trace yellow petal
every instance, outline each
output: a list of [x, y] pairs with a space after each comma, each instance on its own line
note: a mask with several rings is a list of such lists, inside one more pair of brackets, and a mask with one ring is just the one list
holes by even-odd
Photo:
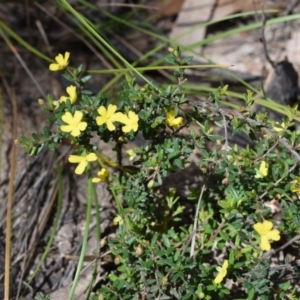
[[183, 118], [181, 117], [179, 117], [175, 118], [175, 111], [173, 110], [171, 110], [166, 113], [167, 124], [169, 127], [173, 127], [175, 128], [180, 126], [183, 122]]
[[81, 133], [81, 132], [78, 128], [74, 128], [73, 126], [73, 129], [70, 134], [75, 137], [78, 137]]
[[253, 229], [254, 228], [256, 232], [260, 234], [262, 231], [263, 233], [263, 224], [261, 223], [257, 223], [253, 225]]
[[62, 67], [64, 68], [65, 67], [68, 65], [68, 61], [70, 56], [70, 52], [66, 52], [64, 56], [62, 54], [58, 54], [55, 58], [56, 62]]
[[78, 124], [80, 122], [83, 117], [83, 113], [80, 111], [75, 111], [74, 118], [74, 119]]
[[267, 163], [264, 161], [262, 161], [260, 167], [260, 171], [263, 176], [267, 176], [268, 172], [268, 170]]
[[217, 283], [221, 283], [224, 277], [221, 273], [219, 273], [214, 280], [214, 283], [219, 284]]
[[228, 266], [228, 260], [224, 260], [222, 267], [223, 270], [227, 270]]
[[104, 106], [100, 106], [97, 111], [98, 111], [99, 115], [101, 116], [106, 115], [106, 108]]
[[261, 236], [260, 244], [260, 248], [265, 251], [269, 251], [271, 248], [271, 246], [267, 237], [265, 236]]
[[77, 127], [80, 131], [84, 131], [86, 129], [87, 125], [87, 123], [85, 122], [80, 122]]
[[65, 52], [65, 54], [64, 58], [67, 63], [68, 63], [70, 55], [70, 52]]
[[113, 220], [113, 224], [116, 225], [120, 224], [121, 226], [123, 224], [123, 220], [121, 216], [119, 215], [117, 215]]
[[112, 122], [117, 121], [123, 123], [129, 122], [128, 121], [128, 119], [126, 115], [120, 112], [115, 113], [111, 118], [110, 118]]
[[257, 223], [253, 225], [254, 229], [259, 233], [257, 234], [263, 235], [267, 234], [272, 228], [273, 226], [272, 222], [266, 220], [262, 223]]
[[59, 102], [64, 102], [69, 98], [66, 96], [62, 96], [59, 98]]
[[174, 110], [170, 110], [172, 111], [168, 111], [166, 115], [167, 121], [169, 121], [170, 122], [173, 118], [174, 120], [175, 114]]
[[117, 108], [117, 106], [115, 105], [110, 104], [107, 109], [107, 114], [109, 117], [113, 115], [114, 115], [115, 112]]
[[118, 121], [121, 123], [126, 124], [128, 124], [130, 121], [128, 117], [126, 117], [128, 116], [122, 113], [121, 113], [118, 115], [119, 119]]
[[96, 183], [100, 182], [100, 178], [96, 177], [94, 178], [92, 178], [92, 182], [95, 183]]
[[136, 123], [132, 125], [132, 129], [135, 133], [138, 129], [138, 123]]
[[70, 112], [66, 112], [63, 116], [62, 114], [62, 120], [66, 123], [71, 124], [69, 123], [73, 122], [73, 118], [71, 113]]
[[183, 122], [183, 118], [182, 117], [178, 117], [174, 119], [173, 122], [173, 126], [178, 126], [179, 127]]
[[131, 131], [131, 126], [130, 125], [126, 125], [122, 127], [122, 131], [125, 133], [127, 133]]
[[76, 86], [68, 86], [66, 90], [69, 96], [70, 96], [70, 100], [73, 105], [76, 102], [77, 98]]
[[217, 284], [221, 282], [227, 274], [228, 262], [228, 260], [224, 260], [223, 264], [221, 269], [220, 269], [218, 274], [214, 280], [215, 283]]
[[98, 177], [99, 177], [101, 181], [106, 181], [107, 177], [108, 177], [108, 173], [107, 169], [103, 168], [98, 172]]
[[96, 161], [97, 159], [97, 157], [95, 153], [90, 153], [86, 156], [86, 160], [90, 162], [91, 161]]
[[80, 156], [76, 155], [69, 155], [69, 158], [68, 159], [70, 163], [80, 163], [80, 162], [85, 160], [85, 157]]
[[80, 162], [75, 170], [75, 173], [79, 175], [81, 175], [84, 171], [87, 165], [88, 164], [86, 160]]
[[74, 127], [69, 125], [61, 125], [60, 128], [61, 131], [66, 132], [71, 132], [72, 131]]
[[104, 118], [101, 116], [97, 117], [96, 116], [96, 121], [97, 125], [101, 126], [102, 125], [106, 122], [105, 118]]
[[62, 69], [61, 66], [55, 63], [53, 63], [49, 65], [49, 70], [54, 71], [58, 71]]
[[275, 230], [271, 230], [267, 235], [267, 238], [271, 240], [278, 241], [280, 240], [280, 233], [277, 229], [273, 229]]
[[130, 149], [126, 151], [126, 153], [130, 161], [131, 161], [135, 158], [136, 154], [132, 149]]
[[64, 58], [62, 54], [58, 54], [55, 58], [55, 60], [59, 65], [63, 65], [64, 63]]
[[128, 114], [128, 118], [133, 122], [138, 122], [139, 118], [137, 114], [135, 112], [129, 111]]
[[106, 125], [108, 130], [110, 131], [114, 131], [116, 128], [112, 122], [113, 121], [106, 121]]
[[255, 178], [262, 178], [268, 175], [268, 164], [264, 161], [262, 161], [260, 165], [260, 168], [258, 169], [256, 169], [256, 173]]

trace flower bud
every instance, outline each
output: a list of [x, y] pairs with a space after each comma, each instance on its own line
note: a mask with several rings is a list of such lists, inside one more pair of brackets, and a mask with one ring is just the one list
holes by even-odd
[[44, 105], [45, 101], [43, 99], [39, 98], [38, 101], [38, 102], [40, 105]]
[[147, 185], [147, 188], [150, 189], [152, 188], [154, 184], [154, 180], [153, 179], [149, 181]]
[[100, 240], [100, 247], [102, 247], [106, 245], [107, 243], [106, 238], [104, 238]]
[[103, 294], [100, 293], [98, 297], [98, 300], [104, 300], [104, 298]]
[[227, 185], [229, 182], [229, 178], [225, 177], [224, 179], [223, 177], [222, 183], [223, 185]]
[[141, 256], [143, 253], [143, 249], [141, 245], [140, 244], [136, 247], [135, 252], [137, 256]]
[[116, 256], [114, 260], [114, 262], [117, 266], [118, 265], [121, 263], [121, 257], [120, 256]]
[[168, 277], [166, 276], [165, 276], [161, 279], [161, 283], [164, 287], [164, 285], [167, 285], [168, 281]]

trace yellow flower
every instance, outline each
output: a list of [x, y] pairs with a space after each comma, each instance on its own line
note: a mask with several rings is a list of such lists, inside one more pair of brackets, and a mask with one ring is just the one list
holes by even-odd
[[130, 161], [131, 161], [135, 158], [136, 154], [132, 149], [130, 149], [126, 151], [126, 153]]
[[271, 246], [269, 241], [272, 240], [276, 241], [280, 240], [280, 232], [276, 229], [271, 230], [273, 227], [273, 223], [265, 220], [263, 223], [257, 223], [253, 225], [253, 227], [255, 230], [260, 236], [260, 248], [267, 251], [271, 249]]
[[[283, 121], [280, 125], [278, 122], [275, 122], [275, 126], [272, 128], [279, 134], [280, 134], [286, 129], [286, 125]], [[262, 136], [267, 139], [268, 139], [274, 136], [270, 133], [267, 133]]]
[[113, 224], [115, 225], [119, 225], [117, 224], [122, 225], [123, 224], [123, 220], [121, 216], [119, 215], [117, 215], [113, 220]]
[[89, 153], [91, 154], [80, 156], [74, 155], [70, 155], [68, 160], [69, 160], [70, 163], [78, 163], [78, 165], [75, 170], [75, 173], [79, 175], [83, 173], [85, 169], [88, 164], [88, 162], [95, 161], [97, 160], [97, 157], [95, 153]]
[[112, 131], [116, 129], [113, 123], [113, 122], [120, 121], [124, 115], [121, 113], [120, 112], [116, 113], [117, 106], [115, 105], [110, 104], [107, 109], [103, 106], [99, 107], [99, 109], [97, 110], [100, 116], [96, 118], [96, 123], [100, 126], [104, 124], [106, 124], [107, 127], [109, 131]]
[[70, 96], [62, 96], [60, 97], [59, 102], [64, 102], [68, 99], [70, 99], [71, 104], [74, 104], [76, 102], [77, 98], [76, 86], [72, 86], [72, 85], [66, 88], [67, 94]]
[[105, 168], [103, 168], [97, 173], [97, 177], [93, 178], [92, 181], [94, 183], [103, 182], [107, 180], [109, 173], [108, 175], [108, 170]]
[[134, 112], [133, 111], [129, 111], [127, 116], [123, 114], [122, 118], [119, 121], [124, 124], [126, 125], [122, 127], [122, 131], [125, 133], [130, 133], [128, 132], [132, 131], [136, 132], [138, 129], [138, 123], [139, 119], [138, 115]]
[[264, 161], [262, 161], [260, 165], [260, 168], [259, 169], [255, 169], [256, 171], [255, 179], [256, 178], [262, 178], [267, 176], [268, 174], [268, 164]]
[[60, 127], [61, 131], [66, 132], [70, 132], [71, 135], [75, 137], [79, 136], [82, 133], [80, 132], [86, 130], [87, 124], [86, 122], [81, 122], [81, 121], [83, 117], [83, 113], [80, 111], [75, 111], [74, 116], [74, 118], [70, 112], [66, 112], [62, 117], [62, 120], [69, 125], [61, 125]]
[[291, 191], [298, 194], [299, 196], [300, 194], [300, 177], [297, 177], [296, 179], [291, 182], [291, 188], [290, 186]]
[[56, 110], [59, 106], [60, 102], [59, 104], [59, 101], [55, 100], [52, 102], [54, 110]]
[[69, 62], [70, 52], [65, 52], [65, 53], [64, 57], [62, 54], [58, 54], [55, 58], [56, 63], [54, 63], [50, 64], [49, 69], [52, 71], [58, 71], [63, 69], [68, 66]]
[[274, 124], [279, 126], [277, 127], [278, 126], [274, 126], [274, 130], [279, 133], [280, 133], [285, 129], [286, 125], [283, 121], [280, 125], [277, 121], [276, 123]]
[[183, 118], [181, 117], [177, 117], [176, 119], [175, 112], [174, 110], [171, 110], [166, 113], [167, 123], [168, 126], [171, 127], [175, 128], [175, 129], [179, 127], [183, 124]]
[[217, 268], [219, 272], [217, 276], [215, 277], [214, 282], [215, 283], [217, 284], [222, 282], [222, 281], [227, 274], [228, 262], [228, 260], [224, 260], [223, 264], [221, 268], [219, 267], [217, 267]]

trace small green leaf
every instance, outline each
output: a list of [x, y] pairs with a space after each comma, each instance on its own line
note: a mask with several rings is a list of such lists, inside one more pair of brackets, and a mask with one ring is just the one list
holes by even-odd
[[19, 139], [21, 143], [25, 144], [29, 143], [29, 139], [23, 135], [22, 136], [21, 135]]
[[80, 81], [84, 83], [85, 83], [90, 80], [92, 76], [90, 75], [86, 75], [88, 76], [84, 76], [83, 79], [82, 77]]
[[165, 59], [166, 61], [172, 65], [177, 65], [178, 64], [176, 60], [173, 56], [167, 56]]
[[43, 149], [45, 144], [43, 143], [39, 145], [36, 149], [36, 153], [34, 154], [39, 155], [40, 153]]
[[254, 299], [255, 294], [255, 290], [252, 288], [252, 290], [251, 288], [249, 292], [248, 290], [248, 295], [247, 300], [251, 300]]
[[163, 234], [162, 237], [164, 244], [168, 249], [170, 246], [170, 242], [166, 234]]
[[39, 142], [40, 140], [40, 139], [36, 133], [32, 133], [32, 136], [35, 142]]
[[177, 159], [174, 160], [174, 165], [181, 169], [184, 169], [184, 163], [182, 159], [177, 158]]
[[172, 86], [170, 85], [168, 86], [167, 87], [165, 91], [165, 95], [168, 96], [171, 94]]
[[45, 138], [48, 138], [52, 133], [48, 127], [46, 125], [42, 130], [42, 132]]
[[53, 142], [49, 142], [48, 145], [49, 149], [53, 151], [55, 150], [55, 143]]
[[110, 275], [108, 276], [111, 281], [115, 281], [119, 279], [119, 277], [114, 274], [110, 273], [112, 274], [108, 274]]
[[188, 56], [190, 57], [187, 57], [183, 59], [182, 58], [181, 64], [184, 65], [185, 65], [192, 60], [193, 60], [194, 57], [192, 56]]
[[152, 238], [151, 242], [151, 246], [152, 248], [156, 245], [158, 237], [158, 233], [156, 232], [155, 232]]
[[74, 81], [73, 77], [69, 74], [68, 73], [65, 73], [61, 75], [66, 79], [71, 82], [75, 82]]

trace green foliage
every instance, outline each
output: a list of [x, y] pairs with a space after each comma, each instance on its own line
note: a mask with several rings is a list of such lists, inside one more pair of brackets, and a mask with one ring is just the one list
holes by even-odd
[[45, 296], [41, 293], [37, 293], [36, 298], [35, 296], [35, 300], [50, 300], [50, 296], [48, 295]]
[[[20, 142], [29, 154], [38, 155], [46, 145], [53, 150], [65, 139], [69, 139], [77, 156], [84, 157], [90, 153], [96, 153], [99, 165], [103, 168], [113, 167], [112, 175], [105, 179], [116, 201], [118, 226], [116, 238], [110, 242], [110, 250], [116, 258], [116, 270], [108, 275], [109, 283], [98, 290], [98, 294], [90, 299], [141, 299], [143, 295], [147, 299], [275, 299], [292, 298], [296, 293], [287, 276], [292, 274], [296, 277], [297, 269], [286, 257], [286, 267], [276, 268], [269, 257], [277, 255], [276, 251], [264, 253], [260, 248], [259, 240], [267, 236], [254, 230], [253, 225], [267, 220], [275, 224], [272, 213], [263, 204], [273, 199], [282, 205], [283, 220], [274, 231], [280, 231], [281, 239], [291, 239], [299, 233], [300, 218], [298, 192], [291, 191], [297, 177], [300, 138], [288, 129], [293, 119], [286, 119], [281, 128], [263, 114], [250, 113], [250, 106], [255, 102], [252, 93], [246, 92], [244, 106], [238, 111], [223, 109], [220, 103], [227, 94], [229, 87], [225, 86], [214, 90], [206, 101], [192, 102], [181, 92], [185, 81], [183, 68], [178, 68], [174, 75], [177, 81], [177, 85], [170, 85], [163, 90], [153, 82], [141, 87], [133, 77], [127, 76], [119, 101], [114, 103], [103, 94], [93, 95], [83, 87], [89, 78], [85, 76], [81, 66], [73, 71], [69, 71], [63, 76], [76, 86], [78, 100], [72, 105], [70, 99], [57, 105], [49, 95], [45, 110], [49, 115], [48, 121], [60, 126], [52, 130], [47, 125], [39, 135], [33, 133], [32, 138], [20, 137]], [[184, 200], [180, 188], [175, 183], [171, 189], [164, 190], [169, 175], [179, 170], [184, 170], [193, 152], [199, 153], [196, 163], [202, 179], [195, 188], [190, 187]], [[73, 116], [77, 110], [82, 112], [86, 127], [77, 137], [59, 127], [66, 124], [61, 118], [69, 111]], [[109, 164], [103, 159], [92, 139], [96, 135], [104, 142], [114, 142], [113, 150], [118, 153], [119, 161]], [[107, 123], [100, 125], [96, 121], [99, 116], [99, 107], [115, 104], [119, 119], [112, 119], [116, 129], [110, 130]], [[135, 155], [131, 166], [122, 164], [123, 146], [134, 140], [139, 134], [145, 141], [143, 145], [132, 149]], [[228, 142], [229, 127], [234, 132], [257, 137], [252, 145], [244, 149]], [[190, 59], [181, 60], [179, 48], [171, 49], [167, 61], [173, 65], [183, 67]], [[131, 113], [138, 115], [138, 128], [126, 132], [124, 128]], [[229, 261], [220, 283], [215, 282], [224, 260]], [[220, 128], [226, 132], [221, 134]]]

